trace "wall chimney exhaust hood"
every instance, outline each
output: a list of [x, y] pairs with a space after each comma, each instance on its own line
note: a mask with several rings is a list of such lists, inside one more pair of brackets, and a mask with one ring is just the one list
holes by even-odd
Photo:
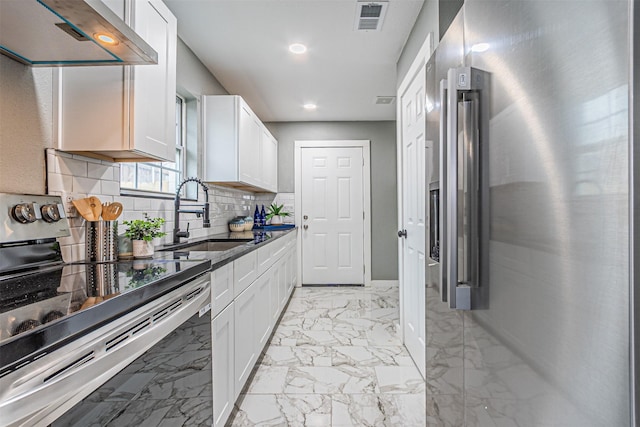
[[33, 66], [127, 65], [156, 64], [158, 56], [156, 52], [118, 16], [100, 0], [0, 0], [0, 52], [22, 63]]

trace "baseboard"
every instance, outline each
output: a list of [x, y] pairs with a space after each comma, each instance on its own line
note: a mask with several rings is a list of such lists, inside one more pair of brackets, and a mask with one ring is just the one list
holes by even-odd
[[383, 287], [387, 286], [399, 286], [399, 281], [397, 280], [372, 280], [371, 282], [371, 286], [379, 286]]

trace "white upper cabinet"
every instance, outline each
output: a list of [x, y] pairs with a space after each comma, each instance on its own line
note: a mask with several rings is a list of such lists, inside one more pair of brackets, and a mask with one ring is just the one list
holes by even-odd
[[130, 25], [158, 54], [158, 65], [66, 68], [57, 70], [59, 76], [57, 94], [58, 124], [58, 148], [64, 151], [81, 153], [88, 156], [114, 161], [175, 161], [175, 117], [177, 20], [161, 0], [138, 0], [134, 1], [112, 0], [104, 2]]
[[261, 160], [262, 164], [261, 171], [261, 177], [262, 185], [267, 189], [273, 189], [274, 192], [277, 192], [277, 175], [278, 171], [277, 167], [278, 161], [278, 141], [265, 129], [262, 133], [260, 144], [261, 148]]
[[234, 95], [202, 96], [204, 152], [204, 181], [256, 192], [277, 192], [277, 141], [241, 97]]

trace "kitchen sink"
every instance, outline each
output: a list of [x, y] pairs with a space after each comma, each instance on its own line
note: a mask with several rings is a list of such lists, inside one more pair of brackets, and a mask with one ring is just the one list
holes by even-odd
[[191, 244], [183, 245], [175, 245], [175, 246], [162, 249], [161, 251], [178, 251], [182, 252], [203, 251], [209, 251], [209, 252], [229, 250], [238, 246], [245, 245], [249, 242], [254, 241], [251, 239], [237, 239], [239, 240], [225, 241], [213, 241], [195, 242]]

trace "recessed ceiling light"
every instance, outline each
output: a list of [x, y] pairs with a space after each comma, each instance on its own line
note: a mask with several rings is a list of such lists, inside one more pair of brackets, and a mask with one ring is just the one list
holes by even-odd
[[312, 103], [308, 103], [304, 105], [303, 108], [307, 110], [315, 110], [317, 107], [317, 105]]
[[300, 43], [294, 43], [289, 46], [289, 51], [295, 54], [302, 54], [306, 52], [307, 48], [306, 46]]

